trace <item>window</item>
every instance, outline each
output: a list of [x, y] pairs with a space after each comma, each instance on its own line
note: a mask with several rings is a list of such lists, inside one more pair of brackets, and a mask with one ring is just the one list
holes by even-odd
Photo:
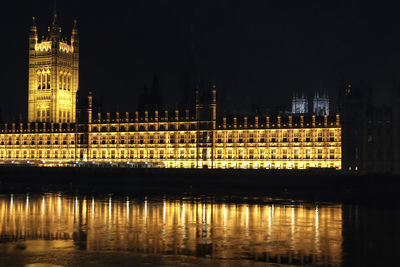
[[318, 137], [317, 141], [320, 142], [324, 141], [323, 140], [322, 135], [322, 131], [318, 131]]
[[50, 89], [50, 71], [48, 71], [47, 74], [47, 87], [45, 88]]
[[237, 142], [242, 143], [243, 141], [243, 134], [240, 133], [239, 136], [239, 141]]
[[282, 158], [285, 159], [289, 158], [288, 157], [287, 154], [287, 150], [285, 149], [284, 148]]
[[330, 159], [334, 159], [335, 157], [334, 153], [334, 149], [330, 149], [329, 153], [330, 155], [329, 154]]
[[285, 132], [283, 132], [283, 142], [288, 142], [288, 134], [285, 130]]
[[255, 150], [251, 149], [249, 151], [249, 159], [253, 159], [254, 157], [254, 151]]
[[330, 142], [334, 142], [335, 140], [334, 135], [334, 131], [330, 131], [329, 133], [330, 137], [329, 140], [330, 138]]

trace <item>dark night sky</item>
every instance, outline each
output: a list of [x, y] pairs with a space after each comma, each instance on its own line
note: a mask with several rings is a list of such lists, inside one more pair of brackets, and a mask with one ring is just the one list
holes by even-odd
[[[324, 3], [305, 1], [243, 1], [213, 0], [191, 1], [186, 0], [84, 1], [67, 1], [58, 1], [57, 8], [63, 32], [69, 37], [74, 17], [78, 20], [81, 41], [80, 80], [80, 91], [92, 90], [96, 96], [103, 98], [108, 110], [135, 111], [138, 95], [144, 84], [151, 86], [154, 73], [158, 74], [165, 101], [173, 108], [180, 96], [179, 84], [182, 79], [191, 38], [189, 25], [193, 25], [197, 70], [205, 83], [210, 79], [216, 79], [219, 96], [223, 96], [223, 102], [234, 111], [250, 110], [252, 103], [265, 107], [280, 105], [289, 106], [292, 91], [303, 90], [311, 97], [315, 89], [325, 89], [331, 97], [336, 98], [338, 85], [344, 79], [358, 85], [369, 80], [379, 95], [390, 91], [394, 83], [400, 80], [400, 11], [398, 7], [375, 1], [368, 4], [364, 1], [353, 2], [319, 1]], [[6, 119], [16, 118], [20, 112], [26, 117], [27, 101], [27, 73], [28, 33], [32, 15], [36, 17], [40, 35], [45, 33], [50, 22], [54, 1], [9, 1], [1, 3], [0, 27], [1, 31], [2, 70], [0, 74], [1, 108]]]

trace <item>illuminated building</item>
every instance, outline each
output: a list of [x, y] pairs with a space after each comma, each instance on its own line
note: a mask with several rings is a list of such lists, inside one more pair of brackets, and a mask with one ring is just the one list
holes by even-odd
[[62, 123], [75, 122], [76, 114], [76, 97], [79, 79], [78, 75], [79, 71], [79, 40], [77, 26], [75, 20], [71, 37], [69, 42], [61, 36], [61, 28], [58, 23], [56, 11], [54, 12], [52, 24], [48, 29], [48, 36], [39, 40], [34, 17], [33, 23], [30, 29], [29, 40], [29, 68], [28, 103], [28, 122], [37, 122]]
[[121, 164], [133, 166], [148, 166], [174, 168], [249, 168], [284, 169], [329, 168], [341, 169], [341, 127], [339, 114], [333, 117], [312, 115], [308, 116], [252, 116], [217, 117], [217, 93], [215, 84], [211, 84], [204, 95], [196, 88], [195, 98], [196, 102], [192, 110], [174, 111], [158, 110], [130, 113], [102, 114], [93, 115], [92, 94], [88, 95], [88, 107], [76, 112], [76, 94], [78, 87], [78, 40], [76, 22], [74, 26], [70, 44], [61, 38], [56, 13], [49, 31], [49, 39], [38, 40], [35, 26], [31, 26], [29, 64], [29, 115], [27, 124], [17, 123], [0, 125], [0, 161], [4, 163], [32, 163], [54, 166], [78, 162], [86, 162], [92, 164]]

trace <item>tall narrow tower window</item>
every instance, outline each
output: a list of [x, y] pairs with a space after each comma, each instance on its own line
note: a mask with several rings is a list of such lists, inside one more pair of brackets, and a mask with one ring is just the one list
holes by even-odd
[[48, 71], [47, 74], [47, 89], [50, 89], [50, 71]]
[[68, 85], [67, 89], [70, 90], [71, 88], [71, 74], [68, 74]]
[[62, 90], [62, 81], [63, 83], [62, 77], [62, 73], [60, 73], [59, 80], [59, 89]]
[[46, 75], [44, 71], [44, 69], [41, 74], [41, 89], [46, 89]]
[[37, 74], [37, 85], [38, 83], [37, 89], [41, 89], [41, 77], [42, 79], [41, 74], [39, 71]]

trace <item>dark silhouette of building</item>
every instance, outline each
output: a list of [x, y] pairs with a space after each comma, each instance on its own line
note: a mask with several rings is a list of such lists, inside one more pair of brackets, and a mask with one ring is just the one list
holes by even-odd
[[373, 89], [369, 86], [364, 86], [355, 88], [350, 84], [346, 84], [342, 89], [338, 99], [340, 112], [342, 121], [342, 166], [343, 170], [367, 173], [384, 172], [398, 173], [400, 169], [399, 164], [399, 119], [398, 96], [394, 97], [392, 105], [384, 105], [378, 106], [373, 103]]

